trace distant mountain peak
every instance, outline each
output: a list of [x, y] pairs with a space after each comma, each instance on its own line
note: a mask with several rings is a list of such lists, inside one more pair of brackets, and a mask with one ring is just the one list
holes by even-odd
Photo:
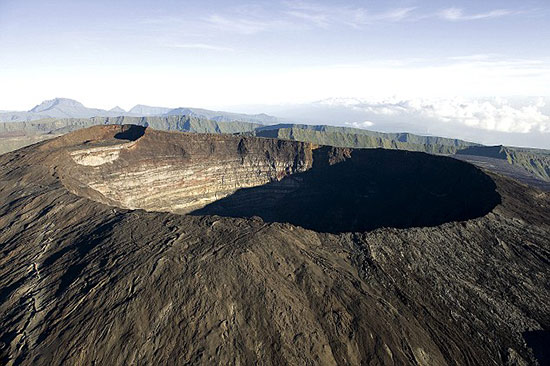
[[0, 122], [32, 121], [47, 118], [81, 118], [104, 117], [135, 116], [139, 117], [185, 115], [208, 119], [219, 122], [228, 122], [232, 121], [247, 122], [265, 124], [273, 124], [277, 122], [277, 118], [265, 114], [253, 115], [235, 113], [231, 112], [215, 111], [198, 108], [178, 108], [174, 109], [164, 107], [150, 106], [139, 104], [127, 111], [118, 106], [108, 110], [86, 107], [81, 103], [75, 100], [66, 98], [56, 98], [44, 101], [28, 111], [13, 111], [0, 113]]
[[47, 111], [57, 106], [74, 107], [85, 108], [83, 104], [75, 100], [67, 98], [55, 98], [53, 99], [44, 101], [40, 104], [31, 109], [29, 112], [38, 113]]
[[145, 108], [154, 108], [146, 105], [140, 104], [138, 104], [136, 105], [129, 110], [130, 111], [134, 109]]
[[139, 104], [129, 110], [129, 113], [139, 115], [145, 116], [154, 115], [162, 115], [170, 111], [172, 109], [170, 108], [160, 107], [150, 106]]
[[126, 111], [120, 107], [119, 106], [115, 106], [115, 107], [109, 110], [109, 112], [124, 113], [126, 113]]

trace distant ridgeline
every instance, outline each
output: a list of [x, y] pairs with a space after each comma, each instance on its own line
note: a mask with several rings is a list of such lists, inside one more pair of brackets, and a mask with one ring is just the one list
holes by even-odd
[[259, 127], [252, 132], [255, 136], [276, 138], [310, 142], [321, 145], [326, 145], [338, 147], [363, 148], [378, 148], [395, 149], [426, 152], [440, 154], [455, 154], [458, 150], [472, 146], [480, 146], [480, 145], [457, 139], [452, 139], [430, 136], [421, 136], [408, 133], [384, 133], [366, 130], [345, 127], [325, 126], [293, 125], [277, 125], [273, 126], [263, 126]]
[[102, 124], [135, 124], [159, 130], [202, 133], [224, 133], [294, 140], [338, 147], [363, 148], [379, 148], [418, 151], [436, 154], [467, 156], [495, 159], [506, 162], [515, 167], [519, 167], [538, 179], [550, 182], [550, 150], [529, 149], [501, 146], [486, 146], [461, 140], [431, 136], [423, 136], [406, 133], [385, 133], [345, 127], [285, 124], [263, 125], [255, 123], [234, 121], [217, 121], [186, 115], [131, 117], [126, 116], [114, 117], [75, 118], [59, 119], [46, 119], [24, 122], [8, 122], [0, 123], [0, 154], [43, 140], [47, 135], [52, 137], [82, 128]]
[[117, 117], [70, 118], [62, 119], [46, 119], [24, 122], [8, 122], [0, 123], [0, 135], [9, 133], [42, 134], [51, 134], [55, 135], [62, 134], [95, 125], [114, 124], [134, 124], [159, 130], [172, 131], [206, 133], [237, 133], [253, 131], [262, 125], [253, 123], [233, 121], [234, 122], [220, 122], [192, 116], [171, 116], [159, 117], [155, 116], [143, 117], [136, 117], [121, 116]]

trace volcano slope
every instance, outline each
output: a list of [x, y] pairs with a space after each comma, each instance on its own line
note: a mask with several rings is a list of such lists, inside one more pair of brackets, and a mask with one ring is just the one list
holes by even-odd
[[132, 126], [96, 126], [0, 156], [0, 363], [7, 365], [225, 364], [422, 365], [526, 365], [546, 362], [548, 333], [550, 326], [550, 197], [545, 193], [496, 175], [489, 175], [465, 162], [413, 152], [318, 147], [308, 143], [251, 137], [168, 133]]

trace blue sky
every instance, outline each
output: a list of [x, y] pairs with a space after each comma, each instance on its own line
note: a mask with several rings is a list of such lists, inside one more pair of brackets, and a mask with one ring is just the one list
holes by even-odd
[[546, 1], [301, 1], [232, 2], [224, 1], [42, 1], [0, 0], [0, 109], [28, 109], [42, 100], [58, 96], [74, 98], [89, 106], [110, 108], [117, 104], [126, 109], [137, 103], [154, 105], [220, 108], [248, 104], [300, 103], [333, 97], [472, 97], [517, 95], [550, 96], [550, 4]]

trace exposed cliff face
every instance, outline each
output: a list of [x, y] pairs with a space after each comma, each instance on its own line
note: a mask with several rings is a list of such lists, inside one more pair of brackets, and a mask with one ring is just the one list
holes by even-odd
[[[260, 218], [179, 215], [117, 208], [120, 203], [83, 184], [102, 169], [106, 178], [113, 173], [107, 166], [134, 167], [161, 162], [160, 153], [170, 162], [197, 164], [190, 152], [206, 152], [200, 159], [215, 171], [221, 168], [211, 162], [215, 157], [243, 172], [239, 182], [250, 182], [246, 161], [265, 161], [253, 148], [272, 149], [280, 164], [261, 170], [267, 184], [249, 190], [285, 183], [295, 176], [317, 172], [329, 173], [349, 164], [373, 169], [377, 161], [383, 166], [400, 161], [372, 154], [363, 166], [358, 151], [326, 148], [310, 150], [310, 145], [252, 138], [239, 150], [240, 136], [199, 137], [146, 131], [142, 136], [118, 125], [84, 130], [0, 157], [0, 362], [7, 365], [172, 364], [352, 364], [491, 365], [534, 364], [545, 357], [544, 340], [550, 328], [550, 196], [493, 174], [489, 180], [502, 202], [476, 218], [452, 220], [436, 226], [400, 229], [386, 228], [363, 232], [323, 233], [280, 222], [267, 223]], [[401, 163], [433, 166], [439, 177], [448, 166], [447, 176], [458, 170], [477, 188], [489, 187], [485, 174], [477, 181], [465, 165], [443, 165], [422, 153]], [[449, 191], [441, 190], [453, 198], [458, 186]], [[245, 160], [233, 159], [246, 150]], [[200, 183], [210, 178], [200, 172]], [[288, 175], [285, 165], [298, 172]], [[316, 161], [329, 170], [317, 170]], [[112, 207], [97, 201], [112, 201]], [[209, 154], [212, 149], [225, 154]]]
[[134, 126], [144, 131], [144, 135], [130, 142], [114, 139], [103, 139], [97, 142], [91, 141], [73, 148], [69, 154], [72, 159], [60, 169], [61, 179], [72, 192], [85, 196], [92, 190], [96, 199], [125, 208], [184, 213], [192, 211], [233, 193], [238, 189], [257, 186], [280, 180], [286, 176], [310, 169], [312, 162], [312, 145], [307, 143], [267, 139], [250, 138], [227, 135], [183, 134], [169, 134]]

